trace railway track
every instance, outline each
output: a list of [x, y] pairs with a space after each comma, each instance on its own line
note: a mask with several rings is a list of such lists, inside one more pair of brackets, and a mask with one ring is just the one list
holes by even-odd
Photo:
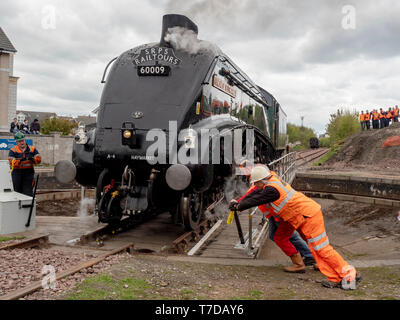
[[296, 155], [296, 166], [299, 167], [309, 164], [313, 161], [320, 158], [321, 157], [326, 154], [329, 150], [330, 149], [324, 148], [319, 148], [321, 149], [314, 150], [298, 151]]
[[[49, 242], [49, 235], [45, 235], [37, 236], [0, 246], [0, 250], [6, 250], [8, 251], [26, 249], [24, 250], [34, 250], [39, 249], [51, 255], [52, 250], [62, 251], [66, 256], [84, 252], [94, 252], [97, 256], [88, 260], [83, 260], [55, 274], [55, 280], [57, 281], [91, 267], [103, 261], [108, 257], [122, 252], [127, 251], [131, 254], [138, 253], [154, 253], [153, 250], [140, 249], [135, 247], [135, 241], [132, 241], [128, 235], [124, 240], [119, 239], [126, 233], [132, 232], [139, 227], [144, 227], [148, 230], [154, 227], [151, 220], [133, 223], [125, 218], [118, 227], [112, 228], [108, 225], [102, 226], [84, 234], [79, 238], [71, 242], [70, 245], [62, 245]], [[214, 224], [217, 220], [212, 218], [202, 221], [195, 230], [181, 234], [176, 234], [176, 239], [170, 242], [170, 246], [166, 247], [162, 254], [184, 254], [200, 240]], [[8, 290], [5, 294], [0, 296], [0, 300], [13, 300], [22, 298], [33, 293], [43, 288], [42, 280], [38, 280], [30, 283], [23, 287], [19, 287], [14, 290]], [[20, 274], [20, 277], [29, 276]], [[42, 268], [41, 264], [38, 268]], [[37, 255], [40, 255], [38, 251]]]

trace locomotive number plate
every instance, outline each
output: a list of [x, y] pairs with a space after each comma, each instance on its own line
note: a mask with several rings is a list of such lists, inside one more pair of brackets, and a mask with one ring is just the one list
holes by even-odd
[[138, 66], [137, 70], [138, 74], [138, 76], [168, 76], [170, 73], [171, 68], [168, 66], [157, 65], [155, 66]]

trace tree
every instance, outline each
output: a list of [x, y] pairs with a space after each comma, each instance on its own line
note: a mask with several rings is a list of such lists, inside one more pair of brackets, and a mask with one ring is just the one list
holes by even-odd
[[358, 118], [359, 116], [356, 111], [351, 111], [347, 109], [346, 110], [340, 109], [335, 113], [330, 115], [330, 120], [327, 126], [327, 132], [330, 136], [331, 144], [332, 145], [339, 143], [348, 137], [360, 131], [360, 127]]
[[51, 118], [45, 119], [41, 124], [41, 133], [45, 134], [49, 134], [56, 131], [62, 133], [62, 135], [68, 135], [72, 133], [72, 129], [78, 126], [76, 122], [65, 119], [61, 119], [54, 117]]

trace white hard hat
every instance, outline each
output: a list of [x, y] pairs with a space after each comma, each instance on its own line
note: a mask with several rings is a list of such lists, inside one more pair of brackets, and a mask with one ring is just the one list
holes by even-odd
[[251, 174], [251, 183], [255, 183], [256, 182], [270, 177], [271, 175], [270, 170], [265, 166], [256, 166], [252, 169]]

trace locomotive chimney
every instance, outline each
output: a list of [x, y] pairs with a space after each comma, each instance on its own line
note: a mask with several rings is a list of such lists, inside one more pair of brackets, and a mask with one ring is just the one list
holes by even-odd
[[163, 16], [162, 31], [161, 39], [160, 42], [160, 46], [169, 46], [169, 43], [164, 40], [164, 39], [168, 32], [168, 28], [176, 27], [180, 27], [185, 28], [191, 30], [197, 35], [198, 33], [198, 28], [196, 24], [188, 18], [186, 16], [177, 14], [168, 14]]

